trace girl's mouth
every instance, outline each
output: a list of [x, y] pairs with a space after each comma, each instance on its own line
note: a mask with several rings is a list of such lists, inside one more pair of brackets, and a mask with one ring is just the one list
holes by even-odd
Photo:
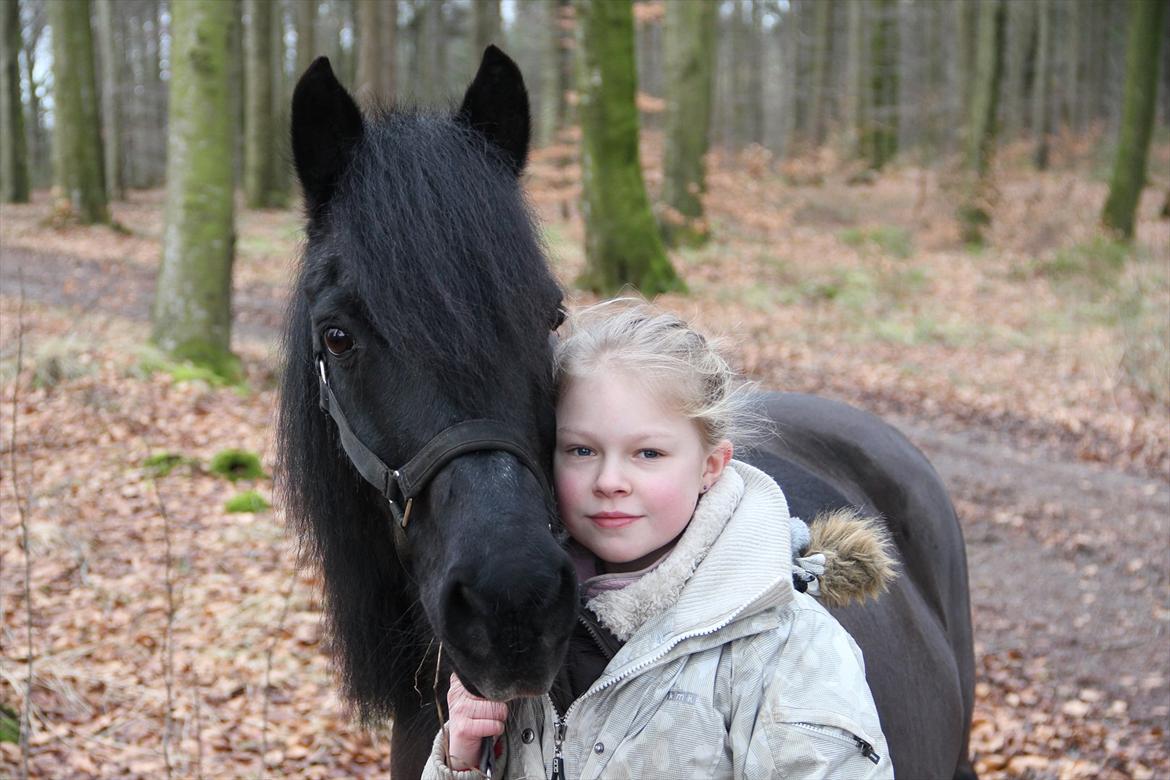
[[619, 528], [629, 524], [640, 518], [641, 516], [618, 512], [602, 512], [589, 515], [589, 519], [597, 526], [608, 529]]

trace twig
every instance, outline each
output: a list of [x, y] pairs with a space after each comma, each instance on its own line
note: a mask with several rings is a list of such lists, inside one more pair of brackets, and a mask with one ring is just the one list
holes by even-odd
[[163, 736], [163, 755], [168, 778], [172, 777], [172, 766], [170, 756], [170, 736], [173, 725], [173, 630], [175, 612], [174, 591], [172, 577], [172, 555], [169, 513], [156, 480], [152, 478], [150, 481], [164, 524], [165, 560], [165, 585], [167, 597], [167, 619], [165, 637], [165, 652], [163, 658], [166, 705]]
[[292, 595], [295, 589], [296, 581], [296, 572], [295, 567], [289, 578], [289, 583], [283, 596], [283, 604], [272, 639], [266, 651], [265, 670], [263, 689], [262, 722], [261, 727], [261, 752], [260, 777], [263, 778], [267, 765], [267, 731], [269, 720], [270, 690], [270, 681], [274, 651], [289, 610]]
[[196, 750], [196, 771], [195, 775], [198, 780], [202, 780], [203, 754], [201, 711], [201, 697], [198, 686], [193, 687], [194, 709]]
[[32, 694], [34, 674], [33, 622], [31, 600], [31, 553], [28, 524], [18, 486], [16, 453], [19, 386], [23, 362], [24, 309], [25, 297], [22, 269], [19, 275], [20, 293], [18, 309], [18, 327], [16, 371], [13, 386], [12, 409], [12, 424], [10, 440], [11, 478], [14, 497], [20, 521], [24, 556], [24, 594], [27, 628], [27, 666], [26, 693], [21, 715], [20, 740], [22, 760], [22, 778], [29, 778], [29, 764]]

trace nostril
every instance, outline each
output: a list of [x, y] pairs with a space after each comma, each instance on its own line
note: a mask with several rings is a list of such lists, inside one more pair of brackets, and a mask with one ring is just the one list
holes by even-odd
[[484, 617], [486, 612], [486, 603], [473, 587], [464, 582], [456, 580], [450, 583], [447, 590], [446, 606], [448, 618], [459, 623], [465, 623], [470, 620]]

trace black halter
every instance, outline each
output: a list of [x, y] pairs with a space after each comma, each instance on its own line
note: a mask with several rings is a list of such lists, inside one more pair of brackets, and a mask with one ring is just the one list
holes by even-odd
[[535, 476], [551, 506], [553, 494], [545, 472], [520, 438], [501, 422], [488, 419], [476, 419], [460, 422], [439, 432], [404, 465], [396, 469], [390, 468], [359, 440], [350, 426], [327, 381], [324, 356], [318, 352], [317, 363], [320, 396], [319, 407], [331, 416], [337, 425], [343, 449], [363, 478], [377, 489], [387, 500], [395, 520], [394, 526], [396, 539], [401, 553], [414, 499], [437, 473], [454, 459], [467, 453], [481, 451], [503, 451], [512, 454]]

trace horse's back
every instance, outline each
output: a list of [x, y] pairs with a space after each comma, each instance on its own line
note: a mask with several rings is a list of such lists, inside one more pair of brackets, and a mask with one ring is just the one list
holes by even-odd
[[770, 393], [761, 399], [775, 433], [746, 452], [744, 459], [770, 474], [784, 489], [792, 513], [810, 522], [818, 512], [851, 505], [881, 517], [889, 528], [900, 564], [900, 574], [887, 593], [875, 602], [833, 611], [864, 651], [867, 673], [899, 777], [949, 777], [954, 770], [967, 770], [967, 737], [973, 703], [974, 665], [965, 548], [957, 516], [939, 476], [923, 454], [898, 431], [875, 416], [845, 404], [806, 394]]

